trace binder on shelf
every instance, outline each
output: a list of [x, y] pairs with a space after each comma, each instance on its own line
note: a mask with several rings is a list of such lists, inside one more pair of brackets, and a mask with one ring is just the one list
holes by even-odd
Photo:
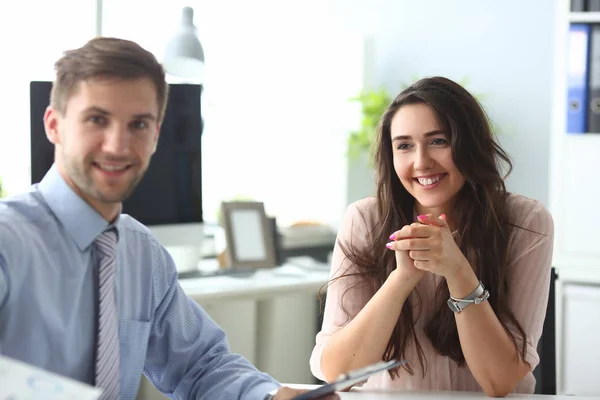
[[600, 132], [600, 25], [592, 25], [590, 36], [589, 55], [589, 77], [588, 84], [589, 98], [587, 111], [588, 115], [587, 131], [596, 133]]
[[585, 11], [585, 0], [571, 0], [571, 4], [570, 9], [571, 12], [581, 12]]
[[587, 9], [587, 11], [592, 12], [596, 12], [600, 11], [600, 0], [588, 0]]
[[567, 133], [585, 133], [587, 124], [588, 82], [588, 63], [590, 27], [588, 24], [571, 24], [570, 27], [568, 51], [568, 57], [567, 112]]

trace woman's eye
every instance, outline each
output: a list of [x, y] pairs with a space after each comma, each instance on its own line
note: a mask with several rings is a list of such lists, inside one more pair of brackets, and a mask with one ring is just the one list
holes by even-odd
[[434, 138], [432, 142], [433, 145], [443, 145], [447, 144], [447, 141], [445, 139], [439, 138]]
[[401, 143], [403, 144], [399, 144], [397, 147], [398, 150], [408, 150], [410, 147], [410, 145], [405, 143]]

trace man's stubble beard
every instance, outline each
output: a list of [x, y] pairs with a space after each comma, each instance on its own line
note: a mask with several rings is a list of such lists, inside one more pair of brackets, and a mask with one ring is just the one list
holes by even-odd
[[139, 171], [132, 180], [123, 192], [112, 195], [107, 195], [100, 190], [95, 183], [92, 174], [92, 169], [95, 168], [83, 160], [84, 165], [80, 169], [73, 163], [65, 163], [67, 173], [81, 192], [90, 197], [104, 203], [120, 203], [126, 200], [133, 192], [145, 174], [147, 168]]

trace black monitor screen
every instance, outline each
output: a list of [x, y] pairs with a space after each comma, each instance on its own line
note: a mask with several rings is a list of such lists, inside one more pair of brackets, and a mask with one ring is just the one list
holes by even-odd
[[[202, 197], [201, 150], [202, 119], [200, 102], [202, 86], [190, 84], [170, 84], [167, 108], [161, 129], [157, 149], [153, 156], [146, 174], [133, 193], [123, 204], [123, 212], [132, 216], [145, 225], [156, 225], [203, 222]], [[38, 183], [50, 168], [54, 159], [54, 147], [46, 137], [43, 121], [44, 112], [49, 103], [52, 82], [34, 81], [30, 85], [31, 141], [31, 183]]]

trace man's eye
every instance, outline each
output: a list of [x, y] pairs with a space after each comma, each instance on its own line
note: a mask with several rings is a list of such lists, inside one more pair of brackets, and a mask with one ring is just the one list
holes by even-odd
[[88, 120], [93, 123], [98, 125], [102, 125], [106, 123], [106, 119], [104, 117], [100, 116], [90, 116]]
[[133, 123], [133, 127], [136, 129], [146, 129], [148, 125], [145, 121], [136, 121], [134, 122]]

